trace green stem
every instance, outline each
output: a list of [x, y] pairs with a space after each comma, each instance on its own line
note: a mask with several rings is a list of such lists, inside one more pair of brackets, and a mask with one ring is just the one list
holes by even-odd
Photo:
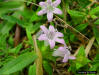
[[66, 8], [66, 4], [64, 0], [62, 0], [63, 8], [64, 20], [65, 22], [66, 20], [67, 13]]
[[[66, 4], [64, 0], [62, 0], [63, 8], [64, 19], [62, 20], [66, 21], [67, 12], [66, 9]], [[66, 34], [66, 29], [64, 27], [64, 31]]]
[[33, 34], [33, 40], [34, 46], [34, 50], [36, 53], [38, 57], [36, 61], [35, 60], [36, 66], [36, 75], [43, 75], [42, 60], [42, 55], [37, 45], [36, 38], [35, 34], [34, 36]]

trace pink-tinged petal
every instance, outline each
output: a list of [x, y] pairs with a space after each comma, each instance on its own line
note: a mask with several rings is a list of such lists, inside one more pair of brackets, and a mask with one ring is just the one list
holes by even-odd
[[57, 49], [61, 51], [66, 49], [63, 47], [60, 47]]
[[51, 24], [49, 27], [49, 31], [55, 32], [55, 30], [53, 26]]
[[48, 12], [44, 9], [41, 10], [37, 13], [39, 16], [44, 14]]
[[69, 56], [69, 59], [76, 59], [76, 57], [74, 56]]
[[55, 50], [53, 53], [53, 56], [57, 56], [64, 57], [64, 52], [63, 52], [59, 50]]
[[41, 7], [45, 7], [47, 5], [46, 2], [41, 2], [39, 4]]
[[55, 8], [53, 12], [53, 13], [58, 14], [62, 14], [62, 12], [59, 8]]
[[55, 41], [62, 44], [66, 44], [65, 43], [64, 39], [62, 39], [56, 38]]
[[56, 32], [57, 37], [64, 37], [63, 33], [59, 32]]
[[53, 6], [57, 7], [61, 2], [61, 0], [57, 0], [53, 2]]
[[39, 36], [38, 40], [47, 40], [46, 34], [43, 34]]
[[53, 49], [55, 45], [55, 41], [53, 40], [49, 40], [50, 48]]
[[62, 62], [67, 62], [68, 60], [68, 55], [65, 54], [65, 55]]
[[41, 26], [40, 27], [44, 33], [48, 33], [48, 29], [43, 25]]
[[48, 4], [52, 3], [52, 0], [47, 0], [47, 3], [50, 3]]
[[50, 23], [53, 19], [53, 13], [52, 12], [48, 12], [47, 14], [47, 18]]

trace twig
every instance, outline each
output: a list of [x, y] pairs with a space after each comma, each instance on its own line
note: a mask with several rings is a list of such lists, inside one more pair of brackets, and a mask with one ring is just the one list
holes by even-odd
[[63, 75], [57, 68], [56, 70], [58, 74], [59, 75]]
[[[67, 28], [68, 27], [71, 31], [76, 32], [80, 35], [80, 37], [84, 37], [87, 41], [86, 42], [90, 41], [89, 40], [87, 37], [77, 30], [62, 20], [62, 19], [55, 15], [57, 20], [58, 20], [65, 24], [66, 25], [57, 25], [64, 28]], [[77, 36], [78, 36], [78, 35], [77, 34]], [[82, 38], [80, 38], [80, 39], [81, 39]]]
[[43, 75], [42, 60], [42, 56], [40, 51], [37, 45], [36, 38], [36, 37], [37, 36], [33, 35], [34, 48], [34, 50], [36, 53], [38, 57], [36, 61], [35, 60], [36, 66], [36, 75]]

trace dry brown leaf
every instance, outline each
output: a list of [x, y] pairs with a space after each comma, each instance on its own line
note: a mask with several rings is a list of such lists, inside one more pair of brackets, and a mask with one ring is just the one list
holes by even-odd
[[90, 51], [95, 39], [95, 37], [92, 37], [89, 42], [85, 49], [86, 58], [88, 55], [89, 51]]

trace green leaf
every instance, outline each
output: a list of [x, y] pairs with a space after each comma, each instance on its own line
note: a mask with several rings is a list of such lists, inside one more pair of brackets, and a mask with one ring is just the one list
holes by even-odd
[[[82, 12], [81, 12], [73, 10], [68, 10], [68, 12], [71, 16], [76, 17], [84, 17], [86, 15]], [[74, 16], [74, 14], [75, 14], [75, 15]]]
[[33, 47], [33, 42], [31, 33], [27, 27], [26, 32], [27, 36], [29, 40], [29, 42]]
[[77, 55], [77, 57], [81, 56], [85, 56], [85, 50], [83, 46], [81, 46]]
[[84, 66], [85, 65], [91, 61], [85, 56], [85, 50], [83, 46], [81, 46], [78, 53], [76, 57], [76, 63], [75, 61], [76, 67], [76, 69], [80, 69], [79, 68]]
[[21, 14], [24, 19], [26, 19], [26, 21], [30, 22], [31, 16], [35, 14], [33, 14], [34, 11], [29, 9], [25, 7], [24, 10], [17, 12], [20, 14]]
[[9, 31], [13, 28], [14, 24], [15, 23], [6, 22], [3, 27], [0, 31], [0, 33], [2, 33], [4, 35], [8, 33], [9, 33]]
[[77, 41], [76, 40], [75, 36], [72, 32], [70, 36], [70, 41], [75, 42], [73, 41]]
[[5, 64], [0, 70], [0, 75], [5, 75], [13, 73], [21, 70], [30, 64], [37, 58], [36, 54], [32, 52], [27, 52], [29, 53], [25, 53], [19, 56], [13, 60]]
[[92, 61], [92, 65], [95, 66], [97, 67], [95, 68], [99, 67], [99, 57], [98, 52], [94, 60]]
[[92, 9], [89, 13], [90, 15], [94, 15], [98, 13], [99, 13], [99, 6], [97, 7]]
[[[73, 10], [68, 10], [68, 12], [70, 15], [74, 23], [80, 23], [86, 18], [86, 14], [83, 12], [81, 12]], [[76, 18], [76, 22], [75, 20]], [[75, 14], [75, 15], [74, 16], [74, 14]]]
[[4, 1], [0, 2], [0, 12], [1, 14], [4, 13], [9, 10], [10, 11], [14, 10], [21, 9], [21, 6], [22, 8], [24, 4], [24, 0], [7, 0], [9, 1]]
[[94, 24], [99, 24], [99, 19], [95, 21]]
[[22, 48], [22, 44], [19, 44], [18, 46], [12, 49], [9, 49], [9, 53], [13, 53], [17, 54], [20, 50]]
[[93, 31], [98, 44], [99, 44], [99, 36], [98, 33], [99, 35], [99, 30], [96, 24], [93, 28]]
[[78, 69], [83, 66], [82, 64], [78, 63], [76, 63], [76, 69]]
[[99, 52], [98, 52], [95, 58], [91, 63], [92, 66], [90, 67], [89, 71], [98, 71], [99, 73]]
[[81, 24], [77, 26], [76, 27], [77, 30], [79, 31], [83, 31], [88, 25], [88, 23], [84, 24]]
[[1, 33], [0, 35], [0, 50], [1, 50], [5, 52], [6, 52], [7, 47], [7, 43], [6, 40], [8, 36], [8, 34], [2, 35]]
[[15, 23], [19, 24], [21, 27], [25, 27], [24, 24], [25, 26], [25, 22], [13, 16], [2, 15], [1, 18], [8, 21], [8, 22]]
[[39, 29], [42, 24], [41, 23], [37, 23], [33, 25], [32, 23], [27, 24], [30, 26], [27, 26], [28, 30], [33, 34]]
[[76, 64], [74, 64], [75, 62], [71, 60], [68, 62], [70, 62], [70, 66], [68, 70], [69, 72], [73, 71], [71, 72], [76, 72]]
[[36, 75], [36, 64], [32, 65], [29, 67], [29, 70], [28, 75]]
[[52, 75], [53, 71], [51, 65], [50, 66], [49, 62], [45, 61], [43, 61], [43, 66], [46, 72], [50, 75]]
[[10, 37], [9, 35], [8, 44], [13, 47], [14, 45], [14, 39], [12, 35]]

